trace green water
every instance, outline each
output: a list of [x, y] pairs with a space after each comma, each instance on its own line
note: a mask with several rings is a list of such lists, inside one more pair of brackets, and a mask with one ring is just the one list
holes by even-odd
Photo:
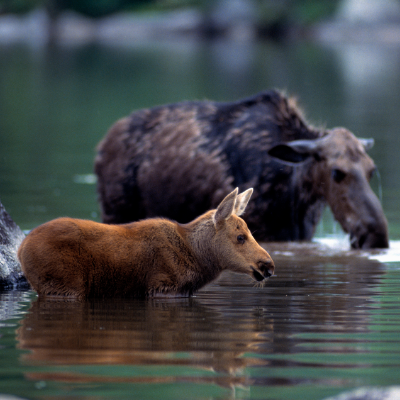
[[[49, 301], [39, 302], [33, 293], [25, 293], [15, 300], [8, 293], [2, 296], [2, 303], [17, 307], [0, 326], [0, 341], [2, 357], [0, 362], [1, 392], [34, 399], [60, 398], [121, 399], [135, 398], [158, 399], [319, 399], [358, 387], [392, 386], [399, 383], [400, 343], [398, 332], [400, 322], [398, 281], [400, 277], [399, 263], [386, 265], [359, 255], [341, 253], [328, 257], [318, 256], [318, 249], [303, 245], [292, 248], [275, 244], [271, 253], [279, 266], [279, 274], [263, 288], [255, 288], [248, 278], [235, 275], [225, 275], [219, 282], [204, 289], [191, 299], [170, 299], [93, 302], [82, 303]], [[310, 253], [302, 257], [304, 250]]]
[[376, 253], [349, 251], [348, 241], [328, 213], [318, 229], [319, 240], [310, 244], [265, 244], [275, 261], [277, 277], [269, 280], [265, 287], [257, 287], [246, 277], [225, 274], [219, 282], [205, 288], [192, 299], [74, 303], [49, 301], [39, 303], [34, 292], [8, 292], [0, 294], [0, 392], [32, 399], [299, 399], [321, 399], [353, 388], [400, 385], [400, 322], [398, 281], [400, 277], [399, 159], [400, 49], [396, 47], [349, 45], [326, 47], [304, 43], [285, 45], [220, 42], [212, 43], [188, 43], [182, 42], [129, 48], [88, 46], [75, 48], [61, 47], [46, 49], [17, 45], [0, 47], [0, 199], [15, 221], [25, 230], [58, 216], [100, 219], [92, 173], [95, 147], [111, 124], [134, 109], [187, 99], [233, 100], [270, 88], [281, 88], [298, 96], [312, 122], [329, 126], [346, 126], [359, 136], [376, 138], [371, 154], [379, 168], [381, 179], [372, 181], [375, 191], [382, 190], [384, 210], [389, 220], [391, 249]]

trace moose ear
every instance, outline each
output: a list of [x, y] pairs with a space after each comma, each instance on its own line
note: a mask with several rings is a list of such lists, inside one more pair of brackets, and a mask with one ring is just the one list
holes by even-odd
[[236, 189], [226, 196], [219, 205], [214, 215], [214, 224], [216, 225], [221, 222], [225, 221], [231, 217], [234, 211], [235, 204], [238, 192], [238, 188], [236, 188]]
[[369, 151], [374, 145], [374, 139], [372, 138], [367, 138], [369, 139], [363, 138], [358, 138], [358, 139], [364, 147], [365, 151]]
[[306, 160], [313, 155], [317, 151], [318, 145], [318, 140], [297, 140], [291, 142], [279, 144], [271, 148], [268, 152], [269, 155], [282, 161], [293, 163], [300, 163]]
[[251, 188], [241, 193], [237, 195], [237, 196], [235, 204], [234, 213], [238, 216], [242, 215], [243, 214], [248, 203], [253, 192], [253, 188]]

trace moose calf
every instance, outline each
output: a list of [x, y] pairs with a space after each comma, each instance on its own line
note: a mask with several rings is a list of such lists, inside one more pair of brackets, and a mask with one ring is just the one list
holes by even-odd
[[161, 295], [187, 296], [218, 277], [223, 270], [228, 270], [249, 275], [257, 281], [262, 281], [274, 274], [274, 264], [268, 253], [256, 242], [243, 219], [239, 217], [244, 211], [254, 189], [249, 189], [239, 195], [237, 188], [226, 196], [215, 210], [209, 211], [187, 224], [181, 224], [166, 219], [154, 218], [122, 225], [108, 225], [90, 221], [67, 218], [62, 218], [51, 221], [36, 228], [24, 239], [17, 253], [27, 279], [40, 296], [69, 296], [80, 299], [92, 297], [141, 297]]

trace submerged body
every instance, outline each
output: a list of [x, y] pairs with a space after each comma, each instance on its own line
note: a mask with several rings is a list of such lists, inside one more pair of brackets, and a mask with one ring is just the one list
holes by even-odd
[[274, 264], [268, 253], [257, 244], [243, 220], [239, 216], [243, 211], [252, 192], [247, 191], [238, 196], [236, 190], [223, 200], [217, 209], [208, 212], [188, 224], [183, 225], [169, 220], [156, 218], [123, 225], [108, 225], [91, 221], [63, 218], [53, 220], [34, 229], [23, 242], [18, 253], [24, 273], [33, 288], [42, 296], [70, 296], [76, 298], [101, 297], [142, 297], [160, 294], [171, 295], [189, 295], [216, 278], [225, 268], [235, 272], [250, 274], [255, 280], [260, 281], [274, 273]]
[[293, 100], [275, 91], [269, 91], [235, 102], [225, 103], [198, 101], [177, 103], [137, 111], [115, 123], [99, 145], [95, 164], [103, 223], [125, 223], [157, 215], [185, 222], [215, 206], [235, 187], [243, 188], [251, 186], [255, 189], [247, 220], [249, 227], [260, 240], [277, 241], [310, 240], [320, 219], [324, 206], [329, 205], [336, 219], [351, 237], [351, 245], [355, 248], [388, 247], [388, 227], [381, 205], [368, 182], [376, 166], [366, 152], [374, 141], [358, 139], [345, 128], [337, 128], [330, 130], [316, 129], [307, 124]]

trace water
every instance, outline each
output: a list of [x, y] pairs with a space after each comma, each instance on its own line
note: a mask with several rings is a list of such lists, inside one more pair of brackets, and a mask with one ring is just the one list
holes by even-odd
[[0, 392], [31, 399], [61, 398], [66, 399], [320, 399], [359, 387], [387, 387], [400, 384], [400, 316], [399, 307], [400, 249], [398, 132], [400, 96], [399, 49], [395, 47], [351, 46], [324, 47], [305, 43], [290, 44], [178, 43], [127, 48], [95, 47], [36, 49], [19, 45], [0, 47], [0, 194], [3, 204], [22, 229], [30, 229], [50, 219], [63, 215], [99, 220], [92, 170], [95, 146], [113, 122], [137, 108], [186, 99], [234, 100], [267, 88], [278, 87], [298, 95], [311, 121], [329, 126], [344, 125], [361, 137], [374, 137], [376, 144], [371, 154], [378, 166], [381, 178], [371, 182], [376, 192], [382, 191], [383, 206], [389, 221], [391, 246], [389, 250], [365, 252], [349, 250], [349, 241], [327, 211], [312, 243], [263, 244], [275, 260], [277, 277], [271, 278], [264, 287], [258, 287], [246, 276], [227, 274], [189, 299], [113, 300], [80, 303], [69, 301], [39, 301], [33, 291], [0, 293]]
[[[400, 321], [398, 281], [400, 277], [399, 263], [382, 263], [366, 253], [344, 252], [325, 243], [273, 245], [268, 246], [278, 266], [277, 275], [263, 287], [255, 287], [247, 276], [227, 274], [189, 299], [116, 300], [78, 303], [71, 301], [38, 301], [33, 293], [3, 293], [2, 305], [9, 304], [8, 316], [0, 328], [2, 358], [0, 362], [1, 391], [29, 398], [91, 398], [106, 399], [125, 398], [202, 399], [206, 398], [225, 399], [321, 399], [344, 390], [362, 386], [391, 386], [399, 383], [400, 343], [398, 332]], [[396, 243], [396, 251], [400, 251], [400, 243]]]

